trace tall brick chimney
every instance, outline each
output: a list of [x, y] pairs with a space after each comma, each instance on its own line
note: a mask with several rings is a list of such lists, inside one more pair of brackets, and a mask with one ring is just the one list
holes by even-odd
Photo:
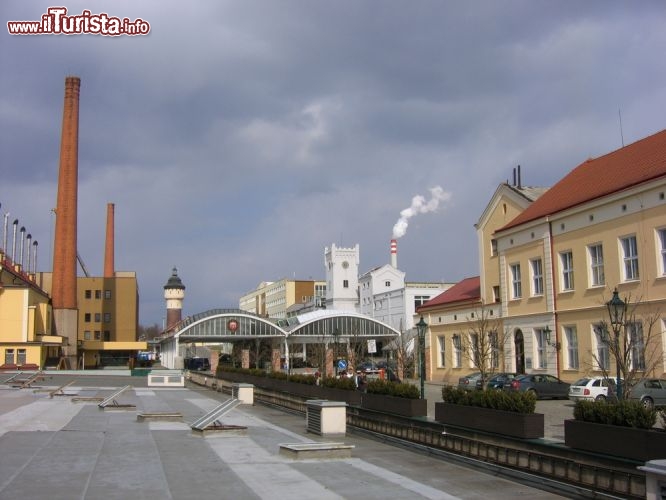
[[68, 345], [64, 347], [64, 354], [71, 367], [76, 366], [78, 318], [77, 300], [77, 217], [78, 163], [79, 96], [80, 77], [68, 76], [65, 81], [65, 90], [60, 154], [53, 263], [52, 292], [53, 317], [56, 334], [67, 338]]
[[115, 273], [114, 256], [114, 203], [107, 203], [107, 214], [106, 235], [105, 248], [104, 271], [104, 278], [113, 278]]

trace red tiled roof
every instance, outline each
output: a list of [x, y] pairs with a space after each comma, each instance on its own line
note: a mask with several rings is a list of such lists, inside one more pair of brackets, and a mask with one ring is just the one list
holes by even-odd
[[634, 143], [595, 159], [588, 159], [573, 170], [540, 197], [525, 210], [499, 231], [517, 226], [583, 203], [620, 191], [650, 180], [666, 175], [666, 129]]
[[452, 287], [428, 301], [418, 308], [416, 312], [437, 306], [452, 304], [459, 302], [476, 300], [480, 300], [480, 276], [467, 278], [457, 283]]

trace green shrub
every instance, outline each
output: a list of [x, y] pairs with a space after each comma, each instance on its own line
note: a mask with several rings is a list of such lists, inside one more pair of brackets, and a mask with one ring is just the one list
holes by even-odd
[[594, 423], [644, 429], [650, 429], [655, 425], [657, 418], [657, 412], [653, 409], [647, 409], [643, 407], [641, 403], [637, 401], [625, 400], [613, 403], [580, 400], [576, 402], [574, 409], [574, 418], [577, 420]]
[[475, 391], [466, 391], [457, 387], [451, 386], [446, 386], [442, 388], [442, 400], [447, 403], [486, 408], [525, 414], [530, 414], [535, 412], [536, 406], [536, 398], [532, 393], [524, 392], [513, 392], [509, 393], [497, 390]]
[[288, 381], [307, 385], [316, 385], [317, 380], [314, 375], [298, 374], [293, 374], [288, 377]]
[[339, 378], [331, 377], [324, 377], [321, 381], [321, 385], [325, 387], [338, 389], [349, 390], [356, 390], [356, 385], [353, 378], [349, 378], [343, 377]]
[[384, 380], [372, 380], [368, 382], [366, 390], [368, 393], [392, 396], [413, 399], [419, 399], [420, 395], [419, 389], [414, 385], [406, 383], [397, 383]]

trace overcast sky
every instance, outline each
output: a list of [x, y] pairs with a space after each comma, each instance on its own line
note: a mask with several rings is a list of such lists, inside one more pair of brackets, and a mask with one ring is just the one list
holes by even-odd
[[521, 164], [523, 185], [549, 186], [589, 157], [598, 156], [666, 128], [666, 1], [364, 1], [360, 0], [108, 1], [62, 1], [72, 15], [86, 10], [150, 23], [148, 36], [69, 35], [9, 36], [6, 21], [39, 20], [53, 2], [4, 0], [0, 4], [4, 32], [0, 36], [0, 213], [10, 212], [39, 243], [38, 270], [50, 272], [64, 86], [67, 74], [81, 77], [80, 112], [78, 249], [91, 274], [102, 275], [107, 202], [115, 202], [116, 270], [137, 271], [140, 289], [140, 324], [162, 324], [165, 313], [163, 287], [175, 265], [186, 287], [184, 316], [219, 307], [237, 307], [239, 297], [263, 282], [285, 278], [324, 279], [324, 247], [360, 245], [361, 273], [388, 262], [392, 229], [416, 194], [428, 201], [437, 185], [442, 188], [438, 210], [413, 216], [399, 242], [398, 264], [410, 281], [456, 281], [479, 273], [474, 224], [499, 183], [511, 179], [514, 166]]

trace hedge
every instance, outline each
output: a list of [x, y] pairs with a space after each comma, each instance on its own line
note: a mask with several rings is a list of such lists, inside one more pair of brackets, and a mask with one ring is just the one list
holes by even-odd
[[442, 398], [444, 402], [454, 404], [479, 407], [526, 414], [534, 413], [536, 408], [536, 397], [530, 392], [508, 392], [496, 390], [488, 391], [466, 391], [457, 387], [451, 386], [446, 386], [442, 388]]

